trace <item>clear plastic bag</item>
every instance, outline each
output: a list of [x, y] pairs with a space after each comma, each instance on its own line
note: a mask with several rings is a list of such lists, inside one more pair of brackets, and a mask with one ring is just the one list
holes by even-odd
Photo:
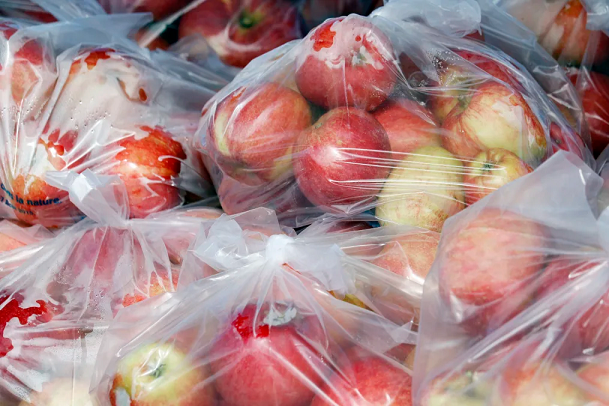
[[234, 214], [260, 205], [275, 209], [285, 225], [302, 226], [328, 212], [341, 215], [352, 215], [374, 209], [381, 224], [399, 223], [440, 231], [444, 220], [502, 185], [534, 169], [558, 148], [552, 141], [558, 134], [566, 139], [559, 147], [570, 149], [592, 162], [586, 146], [523, 66], [502, 53], [475, 40], [459, 37], [480, 28], [480, 10], [476, 2], [421, 2], [420, 7], [403, 7], [410, 3], [397, 0], [375, 11], [371, 17], [350, 16], [325, 22], [301, 41], [292, 42], [255, 60], [207, 104], [195, 141], [197, 147], [210, 156], [206, 162], [225, 212]]
[[46, 405], [77, 406], [93, 405], [87, 397], [95, 359], [101, 340], [113, 317], [119, 310], [149, 298], [177, 288], [181, 261], [186, 254], [187, 244], [195, 238], [201, 223], [221, 214], [210, 208], [180, 208], [157, 214], [155, 218], [128, 220], [128, 193], [118, 177], [97, 176], [89, 170], [81, 174], [63, 177], [62, 182], [71, 200], [88, 218], [58, 234], [55, 238], [29, 246], [31, 251], [24, 254], [19, 249], [0, 257], [0, 267], [12, 257], [14, 268], [0, 278], [0, 402], [3, 406]]
[[[15, 21], [7, 20], [0, 24], [3, 33], [0, 48], [4, 62], [0, 77], [3, 98], [1, 102], [5, 113], [0, 119], [3, 130], [0, 136], [0, 141], [5, 147], [0, 156], [1, 216], [50, 227], [69, 225], [82, 218], [82, 214], [68, 201], [66, 192], [49, 183], [47, 174], [57, 171], [78, 173], [88, 169], [100, 174], [118, 175], [126, 185], [129, 197], [131, 217], [139, 217], [180, 205], [185, 201], [208, 196], [213, 193], [199, 153], [189, 147], [202, 105], [215, 93], [214, 78], [196, 75], [198, 71], [189, 72], [184, 62], [165, 54], [151, 54], [121, 36], [142, 20], [140, 15], [127, 16], [103, 16], [67, 22], [24, 27]], [[113, 34], [101, 28], [110, 24], [113, 28]]]
[[14, 222], [6, 220], [2, 220], [0, 223], [0, 253], [11, 251], [23, 247], [27, 245], [34, 244], [52, 237], [53, 233], [40, 226], [34, 226], [30, 227]]
[[445, 225], [436, 260], [425, 283], [414, 376], [414, 405], [587, 405], [607, 403], [607, 376], [602, 363], [609, 345], [607, 325], [607, 294], [609, 287], [607, 244], [607, 211], [603, 212], [597, 220], [596, 200], [603, 181], [573, 154], [559, 153], [532, 173], [514, 182], [451, 219]]
[[[93, 393], [101, 406], [135, 403], [162, 405], [275, 405], [382, 404], [411, 405], [411, 371], [404, 365], [416, 340], [416, 334], [408, 326], [397, 324], [356, 304], [337, 299], [353, 289], [347, 268], [356, 266], [332, 243], [291, 237], [279, 234], [252, 233], [239, 217], [248, 215], [262, 219], [271, 212], [260, 209], [233, 218], [223, 217], [201, 233], [192, 250], [201, 260], [223, 272], [190, 284], [174, 293], [155, 298], [121, 311], [105, 336], [97, 359]], [[181, 276], [188, 272], [186, 264]]]

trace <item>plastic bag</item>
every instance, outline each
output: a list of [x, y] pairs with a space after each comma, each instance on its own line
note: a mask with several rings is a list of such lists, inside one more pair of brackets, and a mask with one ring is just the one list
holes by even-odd
[[497, 4], [519, 19], [537, 35], [540, 44], [563, 66], [574, 66], [566, 71], [570, 79], [576, 87], [582, 100], [585, 115], [592, 139], [592, 145], [595, 156], [598, 156], [609, 142], [609, 80], [607, 76], [609, 72], [609, 11], [605, 0], [564, 0], [556, 1], [538, 0], [532, 1], [510, 0], [496, 0]]
[[194, 240], [201, 223], [222, 214], [210, 208], [175, 209], [150, 219], [128, 219], [128, 194], [123, 183], [116, 177], [95, 176], [91, 171], [64, 178], [64, 184], [72, 201], [88, 218], [43, 243], [28, 247], [36, 247], [35, 255], [22, 256], [18, 249], [12, 252], [14, 261], [22, 263], [0, 280], [0, 405], [41, 405], [84, 406], [93, 404], [86, 401], [94, 361], [103, 335], [115, 314], [124, 307], [177, 288], [180, 264], [190, 241]]
[[[67, 199], [67, 194], [48, 181], [48, 175], [53, 172], [82, 172], [85, 168], [101, 174], [118, 175], [127, 186], [131, 217], [139, 217], [180, 205], [185, 201], [208, 196], [212, 191], [199, 153], [189, 147], [201, 107], [215, 92], [213, 78], [194, 76], [199, 72], [195, 69], [191, 75], [184, 62], [168, 55], [152, 54], [121, 37], [142, 18], [134, 16], [107, 16], [29, 27], [7, 20], [0, 24], [3, 34], [0, 46], [4, 63], [0, 78], [4, 114], [0, 119], [3, 130], [0, 136], [0, 142], [5, 146], [0, 157], [2, 217], [15, 218], [28, 223], [54, 227], [69, 225], [83, 216]], [[97, 27], [111, 23], [117, 36]]]
[[[553, 153], [555, 132], [568, 140], [561, 145], [591, 159], [583, 143], [523, 67], [505, 55], [472, 39], [456, 37], [455, 32], [470, 32], [480, 24], [480, 10], [475, 2], [462, 14], [455, 13], [453, 4], [422, 2], [421, 8], [408, 8], [396, 0], [379, 9], [369, 18], [353, 15], [321, 24], [302, 41], [290, 43], [255, 60], [207, 104], [195, 142], [210, 157], [205, 161], [225, 212], [234, 214], [259, 205], [274, 208], [287, 226], [303, 226], [327, 212], [347, 216], [373, 209], [381, 224], [407, 224], [439, 231], [445, 219], [509, 181], [531, 171]], [[446, 13], [450, 20], [440, 18]]]
[[[336, 298], [327, 292], [336, 292], [337, 296], [350, 290], [344, 267], [349, 267], [344, 254], [331, 244], [307, 242], [282, 235], [272, 235], [262, 244], [236, 222], [225, 217], [218, 220], [205, 233], [205, 239], [195, 242], [192, 251], [208, 264], [225, 268], [221, 273], [193, 283], [173, 294], [167, 294], [120, 311], [104, 339], [97, 359], [93, 393], [101, 406], [134, 403], [165, 405], [195, 404], [202, 405], [267, 405], [390, 404], [411, 405], [409, 369], [403, 365], [416, 339], [416, 333], [361, 307]], [[251, 212], [264, 213], [263, 208]]]
[[6, 220], [2, 220], [0, 223], [0, 253], [14, 250], [23, 247], [27, 245], [36, 243], [52, 237], [53, 235], [51, 232], [40, 226], [27, 227], [17, 223]]
[[516, 181], [447, 221], [433, 267], [425, 283], [415, 367], [414, 400], [416, 405], [578, 405], [605, 404], [607, 400], [606, 372], [598, 373], [603, 364], [595, 365], [609, 346], [606, 317], [609, 282], [607, 246], [607, 211], [596, 220], [596, 199], [603, 181], [573, 154], [559, 153], [534, 172]]

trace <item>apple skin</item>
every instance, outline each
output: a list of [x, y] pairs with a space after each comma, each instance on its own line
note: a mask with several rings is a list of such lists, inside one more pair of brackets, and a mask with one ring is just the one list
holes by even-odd
[[375, 213], [381, 225], [398, 224], [403, 224], [415, 226], [439, 232], [447, 218], [464, 209], [463, 176], [463, 164], [448, 151], [438, 146], [429, 146], [420, 148], [414, 151], [411, 156], [404, 159], [394, 168], [386, 181], [378, 199]]
[[494, 148], [482, 152], [466, 164], [466, 174], [464, 175], [465, 191], [465, 198], [466, 204], [471, 205], [508, 183], [525, 175], [533, 171], [531, 167], [512, 152], [501, 148]]
[[[550, 25], [545, 32], [539, 38], [540, 44], [556, 59], [561, 62], [574, 62], [581, 65], [591, 38], [592, 32], [586, 29], [587, 18], [587, 14], [580, 0], [569, 0], [555, 17]], [[596, 34], [599, 36], [596, 50], [587, 52], [594, 52], [593, 62], [603, 62], [609, 55], [609, 39], [604, 33], [600, 32]]]
[[110, 405], [115, 406], [121, 406], [127, 403], [132, 406], [212, 406], [216, 404], [213, 386], [209, 384], [200, 384], [210, 378], [208, 371], [195, 359], [174, 344], [166, 343], [154, 343], [141, 346], [123, 357], [118, 363], [109, 395]]
[[121, 10], [109, 10], [112, 12], [149, 12], [153, 14], [154, 20], [160, 20], [178, 11], [183, 7], [187, 6], [190, 0], [121, 0], [118, 4], [122, 5]]
[[[323, 343], [325, 339], [321, 324], [316, 317], [299, 314], [296, 309], [274, 303], [275, 319], [270, 312], [270, 306], [267, 302], [259, 308], [255, 305], [247, 305], [234, 319], [225, 331], [221, 332], [212, 348], [211, 352], [222, 356], [211, 362], [211, 370], [215, 378], [216, 390], [226, 403], [232, 406], [265, 406], [273, 404], [285, 406], [307, 405], [314, 395], [310, 385], [320, 386], [323, 381], [322, 371], [327, 369], [321, 356], [308, 342]], [[291, 311], [297, 312], [291, 319], [287, 319]]]
[[550, 136], [552, 147], [552, 154], [553, 154], [561, 150], [571, 152], [578, 156], [580, 159], [585, 160], [585, 152], [587, 148], [579, 134], [571, 129], [564, 129], [555, 123], [551, 123], [550, 128]]
[[[408, 99], [400, 99], [394, 101], [386, 102], [373, 113], [374, 118], [381, 124], [387, 133], [390, 143], [392, 152], [400, 154], [408, 154], [421, 147], [431, 145], [441, 145], [440, 131], [437, 122], [430, 112], [416, 102]], [[399, 155], [393, 155], [399, 159], [403, 157]]]
[[446, 131], [443, 135], [443, 146], [458, 157], [465, 158], [473, 158], [482, 151], [491, 148], [502, 148], [512, 152], [525, 161], [537, 162], [545, 157], [547, 144], [543, 128], [524, 98], [518, 93], [502, 84], [495, 82], [489, 82], [480, 86], [468, 97], [463, 98], [460, 103], [450, 112], [443, 123], [443, 127]]
[[40, 392], [34, 392], [29, 395], [29, 401], [23, 400], [18, 406], [97, 406], [98, 404], [89, 394], [89, 385], [86, 383], [77, 379], [69, 378], [58, 378], [45, 383]]
[[229, 65], [242, 68], [255, 58], [272, 50], [292, 40], [301, 38], [302, 34], [298, 12], [294, 4], [284, 0], [206, 0], [182, 16], [179, 27], [179, 37], [183, 38], [190, 35], [198, 34], [203, 36], [218, 55], [223, 62]]
[[391, 43], [384, 33], [365, 18], [355, 15], [328, 20], [313, 30], [302, 42], [301, 51], [297, 60], [296, 83], [300, 91], [306, 99], [324, 108], [329, 109], [341, 106], [354, 106], [369, 111], [373, 110], [386, 100], [395, 85], [399, 70]]
[[382, 358], [371, 356], [353, 362], [349, 365], [342, 367], [338, 373], [332, 377], [322, 389], [331, 401], [325, 400], [323, 396], [317, 395], [313, 400], [310, 406], [337, 405], [358, 405], [381, 406], [389, 405], [396, 406], [412, 406], [412, 396], [411, 392], [412, 378], [406, 371], [394, 366]]
[[[564, 346], [566, 351], [572, 351], [575, 355], [597, 353], [609, 348], [609, 327], [606, 322], [609, 317], [609, 290], [605, 294], [582, 313], [578, 315], [570, 329]], [[604, 264], [600, 261], [596, 262], [582, 259], [578, 261], [571, 258], [559, 256], [550, 262], [539, 279], [537, 294], [538, 300], [570, 283], [580, 275]]]
[[[594, 155], [597, 156], [602, 152], [609, 143], [609, 77], [602, 74], [588, 71], [582, 72], [576, 69], [568, 69], [568, 76], [576, 87], [580, 95], [586, 119], [590, 132], [592, 140], [592, 147]], [[580, 74], [582, 76], [579, 84], [577, 82]]]
[[[443, 233], [443, 243], [439, 250], [438, 263], [439, 290], [447, 311], [453, 312], [456, 321], [472, 334], [483, 334], [503, 324], [517, 314], [532, 300], [534, 289], [532, 282], [541, 270], [544, 262], [544, 251], [548, 242], [548, 238], [542, 225], [510, 211], [484, 207], [475, 218], [464, 217]], [[526, 246], [526, 255], [522, 254]]]
[[26, 245], [25, 243], [14, 238], [6, 234], [0, 233], [0, 253], [11, 251], [18, 248], [22, 247]]
[[374, 199], [389, 174], [390, 142], [384, 129], [370, 114], [357, 108], [338, 107], [325, 114], [311, 127], [300, 136], [297, 142], [298, 148], [293, 160], [294, 173], [299, 187], [308, 200], [327, 211], [340, 213], [349, 211], [349, 205], [366, 202]]
[[146, 135], [140, 139], [135, 135], [122, 140], [117, 144], [122, 149], [114, 158], [115, 164], [106, 173], [118, 175], [125, 185], [129, 201], [129, 210], [131, 218], [143, 218], [155, 212], [166, 210], [182, 203], [179, 190], [169, 182], [180, 175], [181, 161], [187, 158], [180, 142], [173, 139], [172, 135], [160, 128], [141, 127], [140, 130]]
[[281, 178], [291, 171], [291, 154], [296, 140], [302, 131], [311, 125], [311, 112], [307, 102], [300, 94], [286, 87], [272, 83], [266, 83], [254, 87], [237, 89], [218, 104], [210, 126], [209, 135], [214, 149], [212, 155], [216, 162], [227, 175], [247, 185], [256, 186]]
[[600, 394], [604, 395], [602, 398], [589, 393], [590, 397], [598, 402], [602, 405], [606, 405], [609, 398], [609, 352], [600, 354], [592, 359], [586, 364], [581, 367], [577, 372], [578, 377], [596, 389]]

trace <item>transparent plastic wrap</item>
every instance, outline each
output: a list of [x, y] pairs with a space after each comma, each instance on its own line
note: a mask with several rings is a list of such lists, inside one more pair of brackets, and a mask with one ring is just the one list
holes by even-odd
[[128, 194], [123, 183], [115, 176], [97, 176], [88, 170], [81, 174], [64, 177], [63, 184], [73, 202], [88, 218], [60, 233], [54, 238], [30, 247], [36, 247], [35, 255], [23, 255], [18, 249], [9, 253], [18, 266], [0, 280], [0, 403], [4, 406], [31, 405], [92, 406], [87, 399], [94, 361], [103, 335], [112, 319], [120, 309], [177, 288], [180, 265], [189, 243], [195, 238], [201, 223], [221, 215], [220, 211], [204, 207], [177, 209], [156, 215], [151, 219], [128, 219]]
[[[569, 149], [592, 162], [587, 148], [556, 107], [522, 66], [497, 50], [472, 39], [458, 37], [479, 29], [480, 10], [476, 2], [421, 2], [417, 9], [397, 0], [375, 11], [371, 17], [352, 16], [327, 21], [312, 31], [305, 39], [287, 44], [255, 60], [206, 105], [194, 146], [207, 154], [206, 163], [224, 209], [229, 215], [259, 206], [274, 208], [286, 225], [300, 227], [327, 213], [352, 215], [373, 209], [381, 224], [399, 223], [440, 231], [444, 220], [502, 185], [529, 172], [560, 148]], [[560, 135], [561, 144], [551, 141]]]
[[[0, 23], [0, 50], [3, 62], [0, 74], [1, 102], [4, 113], [0, 118], [0, 142], [4, 147], [0, 155], [1, 216], [50, 227], [69, 225], [82, 218], [82, 214], [67, 200], [67, 193], [46, 181], [50, 172], [81, 172], [88, 169], [100, 174], [118, 175], [127, 187], [131, 217], [139, 217], [180, 205], [186, 201], [208, 196], [213, 192], [199, 153], [189, 147], [202, 106], [216, 91], [213, 78], [196, 77], [197, 70], [190, 73], [184, 62], [168, 55], [148, 53], [120, 35], [141, 20], [139, 15], [128, 16], [104, 16], [67, 22], [25, 27], [14, 21], [6, 20]], [[116, 35], [96, 27], [112, 25]]]
[[[575, 86], [580, 96], [591, 137], [594, 154], [598, 156], [609, 143], [609, 69], [609, 5], [606, 0], [563, 0], [557, 1], [537, 0], [533, 1], [511, 0], [496, 0], [497, 4], [517, 18], [537, 35], [540, 44], [563, 66], [568, 66], [567, 75]], [[500, 26], [495, 30], [501, 30]]]
[[597, 220], [596, 201], [603, 180], [573, 154], [559, 153], [532, 173], [514, 182], [446, 222], [432, 269], [425, 283], [417, 352], [415, 359], [414, 403], [423, 406], [490, 405], [567, 406], [607, 404], [609, 397], [606, 362], [609, 339], [607, 324], [607, 297], [609, 290], [608, 219], [606, 210]]
[[27, 245], [34, 244], [53, 237], [53, 233], [41, 226], [34, 226], [30, 227], [14, 222], [7, 220], [2, 220], [0, 223], [0, 253], [11, 251], [23, 247]]
[[[231, 405], [236, 406], [356, 404], [377, 405], [411, 405], [411, 371], [405, 364], [416, 340], [416, 333], [360, 306], [337, 298], [352, 290], [344, 254], [333, 244], [307, 242], [278, 234], [270, 236], [264, 243], [230, 218], [222, 217], [192, 246], [199, 258], [223, 272], [190, 284], [174, 293], [161, 296], [121, 311], [104, 338], [97, 360], [93, 391], [100, 406], [131, 404], [153, 404], [157, 406], [206, 405]], [[264, 208], [249, 213], [265, 213]], [[185, 265], [180, 278], [188, 272]], [[241, 237], [241, 243], [233, 244]]]

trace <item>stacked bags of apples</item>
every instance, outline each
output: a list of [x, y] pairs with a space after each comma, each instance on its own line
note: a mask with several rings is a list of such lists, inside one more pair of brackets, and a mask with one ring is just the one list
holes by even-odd
[[91, 405], [83, 400], [87, 393], [95, 359], [102, 337], [113, 317], [120, 309], [166, 291], [174, 291], [178, 283], [180, 266], [190, 243], [195, 237], [201, 223], [219, 217], [220, 211], [203, 207], [178, 209], [158, 214], [153, 218], [129, 220], [128, 192], [118, 177], [99, 177], [88, 171], [81, 174], [62, 179], [72, 201], [88, 218], [41, 244], [34, 255], [25, 256], [13, 250], [15, 262], [22, 262], [0, 280], [0, 403], [4, 406], [47, 405], [78, 406]]
[[607, 326], [607, 293], [609, 289], [609, 272], [607, 237], [607, 211], [597, 219], [595, 200], [603, 181], [574, 155], [560, 152], [533, 173], [514, 182], [449, 220], [445, 225], [436, 260], [425, 283], [415, 369], [414, 394], [415, 404], [423, 406], [460, 405], [578, 405], [607, 404], [609, 397], [607, 382], [609, 338]]
[[[100, 406], [129, 404], [172, 405], [277, 405], [378, 404], [411, 405], [411, 370], [405, 366], [416, 338], [411, 325], [395, 323], [350, 298], [367, 299], [359, 290], [359, 281], [351, 276], [371, 265], [344, 254], [335, 244], [311, 237], [293, 237], [277, 234], [265, 238], [264, 233], [252, 234], [246, 225], [240, 225], [232, 219], [224, 217], [215, 222], [205, 224], [187, 256], [180, 277], [180, 285], [197, 279], [175, 293], [163, 295], [122, 310], [106, 333], [97, 359], [93, 393]], [[251, 212], [269, 213], [263, 208]], [[189, 260], [195, 258], [198, 262], [197, 267]]]
[[558, 1], [538, 0], [531, 1], [513, 0], [495, 0], [496, 4], [514, 16], [537, 35], [539, 43], [563, 66], [568, 67], [567, 74], [580, 93], [587, 122], [592, 138], [593, 151], [596, 157], [609, 143], [609, 76], [609, 42], [608, 5], [605, 0], [562, 0]]
[[444, 220], [504, 184], [533, 170], [555, 151], [550, 129], [557, 128], [569, 141], [562, 144], [588, 158], [585, 145], [523, 67], [499, 51], [462, 36], [479, 29], [480, 10], [476, 2], [422, 2], [420, 7], [403, 7], [409, 3], [394, 0], [367, 18], [354, 15], [326, 21], [301, 41], [293, 42], [253, 62], [207, 104], [195, 142], [208, 156], [206, 162], [225, 212], [234, 214], [260, 205], [277, 210], [282, 221], [294, 226], [305, 225], [328, 212], [347, 216], [373, 209], [381, 224], [400, 223], [440, 231]]
[[[88, 169], [101, 174], [118, 175], [127, 187], [131, 216], [140, 217], [209, 195], [213, 190], [203, 166], [200, 154], [189, 147], [203, 105], [215, 91], [204, 81], [197, 82], [188, 78], [184, 63], [168, 55], [158, 58], [125, 39], [121, 34], [127, 32], [139, 17], [103, 16], [72, 22], [27, 26], [12, 20], [3, 20], [0, 24], [0, 49], [3, 61], [0, 77], [3, 111], [0, 141], [4, 147], [0, 155], [0, 179], [2, 183], [0, 216], [49, 227], [59, 227], [72, 224], [83, 216], [67, 198], [67, 193], [47, 181], [47, 174], [54, 172], [81, 172]], [[112, 23], [115, 35], [98, 28]]]

